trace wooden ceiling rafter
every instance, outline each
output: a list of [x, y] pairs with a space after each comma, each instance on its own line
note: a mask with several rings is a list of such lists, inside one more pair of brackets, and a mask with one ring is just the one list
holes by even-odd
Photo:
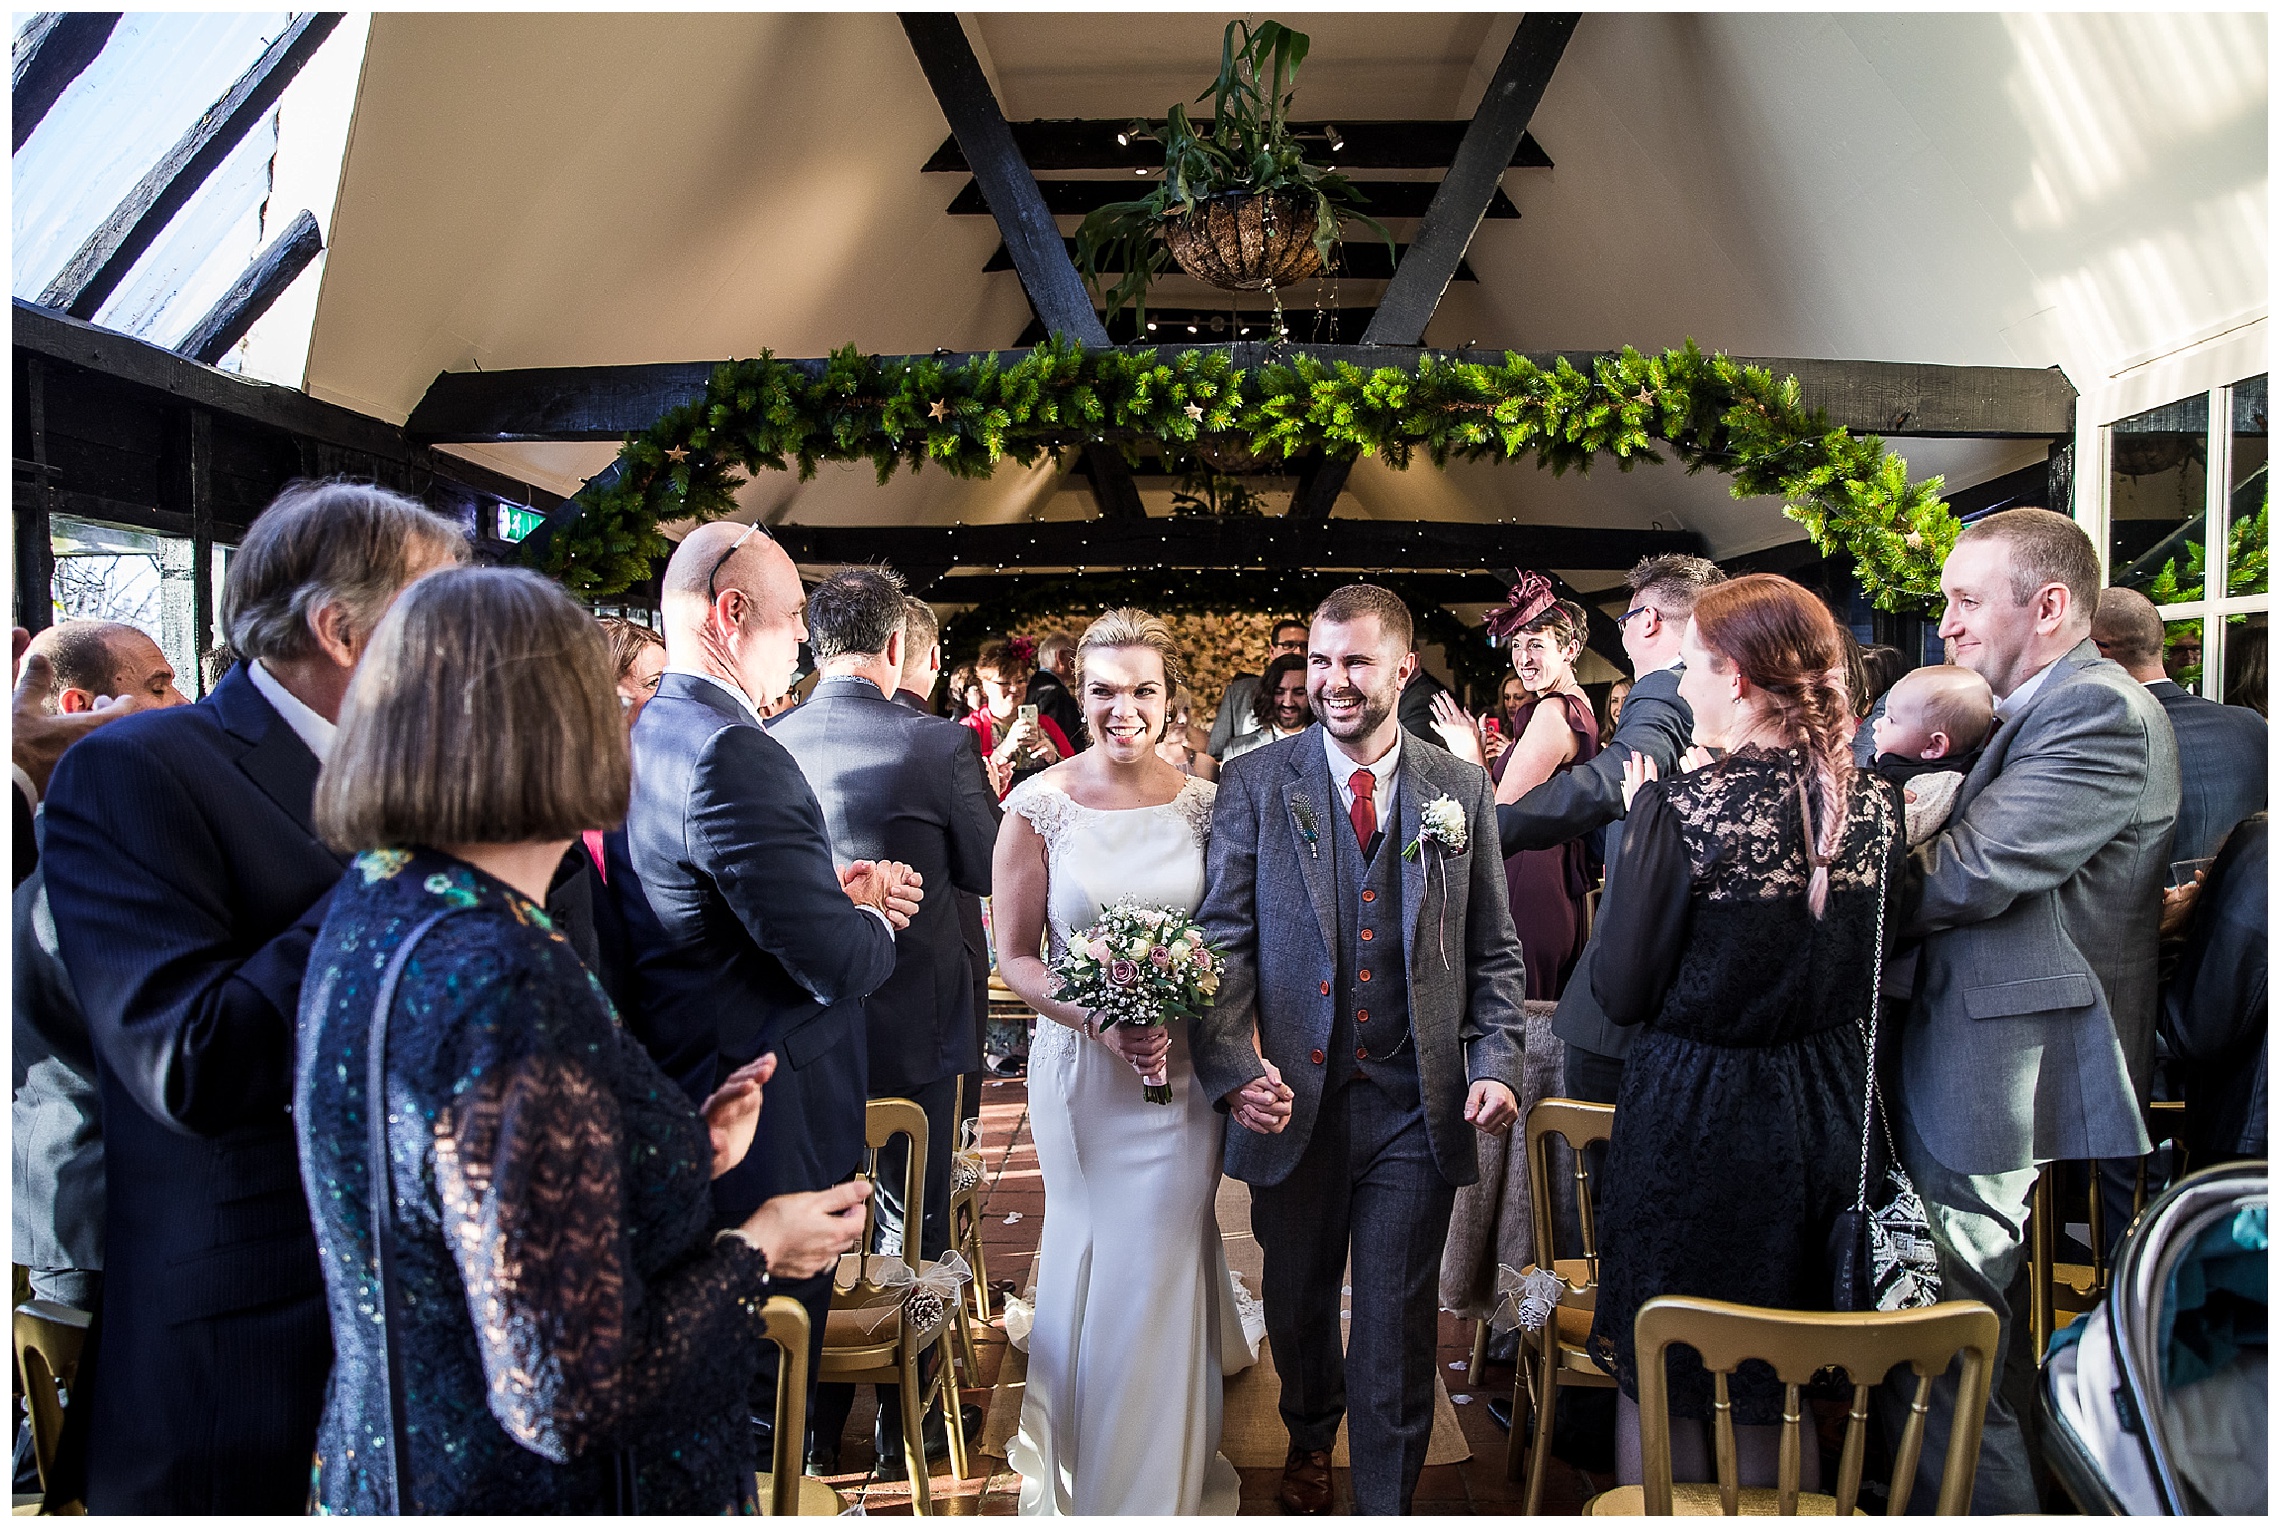
[[[1444, 170], [1450, 164], [1467, 123], [1454, 119], [1292, 122], [1287, 128], [1300, 142], [1321, 144], [1323, 160], [1342, 172], [1361, 170]], [[1126, 171], [1161, 168], [1162, 150], [1150, 140], [1129, 137], [1130, 118], [1108, 119], [1033, 119], [1009, 124], [1012, 136], [1033, 171]], [[924, 173], [963, 173], [972, 169], [952, 134], [921, 167]], [[1553, 168], [1553, 161], [1534, 138], [1524, 135], [1511, 156], [1511, 169]], [[1210, 131], [1211, 118], [1190, 119], [1199, 134]]]

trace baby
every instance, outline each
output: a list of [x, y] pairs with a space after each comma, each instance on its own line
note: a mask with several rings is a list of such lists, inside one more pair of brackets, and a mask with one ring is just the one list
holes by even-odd
[[1992, 729], [1994, 700], [1987, 681], [1971, 670], [1953, 664], [1919, 668], [1903, 676], [1888, 693], [1884, 714], [1874, 722], [1875, 773], [1903, 787], [1906, 794], [1906, 835], [1911, 848], [1925, 842], [1945, 824], [1961, 786]]

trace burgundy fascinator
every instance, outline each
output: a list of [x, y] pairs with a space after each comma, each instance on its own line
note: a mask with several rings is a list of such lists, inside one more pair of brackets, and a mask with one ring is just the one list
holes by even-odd
[[1037, 649], [1037, 644], [1034, 639], [1026, 636], [1013, 636], [1008, 639], [1009, 650], [1018, 663], [1028, 667], [1034, 665]]
[[1515, 579], [1506, 604], [1485, 614], [1485, 625], [1492, 638], [1499, 643], [1506, 643], [1557, 602], [1557, 596], [1549, 580], [1542, 575], [1531, 571], [1516, 571]]

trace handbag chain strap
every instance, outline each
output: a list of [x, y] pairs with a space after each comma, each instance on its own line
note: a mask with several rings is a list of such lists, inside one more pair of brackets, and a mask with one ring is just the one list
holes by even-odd
[[[1877, 1073], [1877, 1023], [1880, 1006], [1887, 889], [1891, 845], [1889, 836], [1874, 861], [1873, 874], [1877, 889], [1876, 933], [1868, 963], [1870, 1000], [1863, 1024], [1866, 1080], [1860, 1169], [1855, 1208], [1865, 1212], [1868, 1206], [1869, 1154], [1880, 1100]], [[1888, 1149], [1895, 1158], [1888, 1123], [1885, 1131]]]
[[388, 961], [378, 988], [368, 1032], [365, 1101], [368, 1130], [368, 1188], [373, 1241], [378, 1268], [382, 1310], [382, 1365], [388, 1397], [390, 1431], [385, 1502], [389, 1513], [400, 1516], [416, 1510], [403, 1450], [408, 1431], [399, 1343], [402, 1305], [395, 1264], [393, 1182], [387, 1138], [386, 1055], [388, 1020], [401, 975], [413, 950], [434, 926], [457, 909], [444, 908], [429, 915], [412, 929]]

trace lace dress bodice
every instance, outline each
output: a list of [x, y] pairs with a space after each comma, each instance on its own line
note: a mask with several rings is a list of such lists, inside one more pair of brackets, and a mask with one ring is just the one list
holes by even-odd
[[[1028, 820], [1045, 843], [1049, 873], [1048, 960], [1059, 958], [1071, 933], [1088, 928], [1106, 907], [1126, 901], [1191, 913], [1201, 902], [1205, 884], [1205, 852], [1216, 785], [1191, 777], [1171, 802], [1151, 807], [1100, 810], [1078, 803], [1056, 784], [1039, 777], [1016, 786], [1003, 805]], [[1033, 1047], [1074, 1046], [1078, 1036], [1064, 1025], [1041, 1022]]]

